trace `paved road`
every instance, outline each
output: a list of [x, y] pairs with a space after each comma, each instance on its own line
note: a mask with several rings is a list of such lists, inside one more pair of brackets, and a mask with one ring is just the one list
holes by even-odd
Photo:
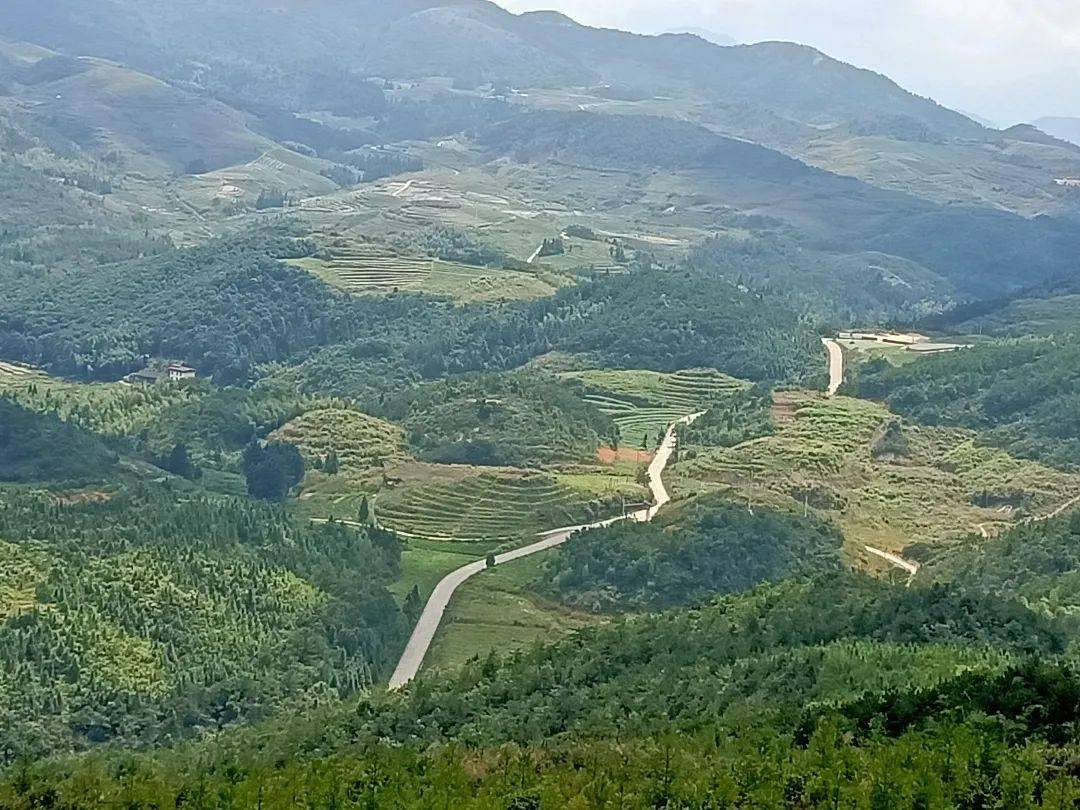
[[910, 561], [897, 554], [866, 545], [865, 547], [866, 551], [888, 562], [895, 567], [900, 568], [908, 572], [909, 576], [907, 585], [910, 586], [913, 579], [918, 573], [920, 569], [920, 564], [915, 562]]
[[822, 341], [829, 353], [829, 372], [830, 380], [828, 388], [828, 393], [830, 397], [835, 395], [843, 384], [844, 370], [844, 357], [842, 349], [839, 343], [835, 340], [826, 338]]
[[[390, 689], [396, 690], [405, 686], [416, 677], [429, 650], [449, 604], [457, 589], [470, 579], [486, 569], [486, 560], [478, 560], [451, 572], [440, 581], [430, 597], [389, 682]], [[558, 528], [541, 534], [539, 542], [495, 556], [495, 565], [501, 565], [552, 549], [565, 543], [576, 533], [583, 530], [608, 526], [625, 519], [648, 523], [671, 499], [662, 480], [662, 474], [666, 468], [676, 447], [675, 429], [680, 425], [689, 424], [703, 415], [699, 413], [686, 417], [671, 425], [648, 470], [649, 485], [654, 501], [653, 506], [626, 516], [590, 524]]]

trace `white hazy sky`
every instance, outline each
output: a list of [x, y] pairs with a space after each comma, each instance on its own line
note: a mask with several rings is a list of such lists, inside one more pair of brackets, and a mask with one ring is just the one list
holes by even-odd
[[1080, 0], [496, 0], [514, 12], [556, 8], [585, 24], [654, 33], [681, 27], [701, 28], [730, 36], [739, 41], [786, 40], [812, 45], [839, 59], [887, 74], [910, 90], [966, 112], [979, 114], [1005, 126], [1049, 115], [1080, 117]]

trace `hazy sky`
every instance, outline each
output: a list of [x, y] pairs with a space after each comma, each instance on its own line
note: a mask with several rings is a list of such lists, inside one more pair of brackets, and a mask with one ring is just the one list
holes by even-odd
[[914, 92], [1006, 125], [1049, 115], [1080, 116], [1080, 0], [496, 0], [514, 12], [553, 7], [586, 24], [653, 33], [680, 27], [704, 28], [746, 42], [776, 39], [810, 44], [839, 59], [886, 74]]

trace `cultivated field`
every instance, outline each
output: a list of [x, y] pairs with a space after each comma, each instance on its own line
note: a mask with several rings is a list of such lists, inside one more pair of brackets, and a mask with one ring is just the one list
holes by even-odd
[[653, 449], [669, 425], [683, 417], [709, 408], [711, 404], [726, 396], [747, 389], [747, 383], [709, 369], [698, 369], [666, 374], [648, 371], [628, 371], [594, 370], [568, 372], [563, 375], [564, 379], [576, 381], [583, 387], [585, 399], [614, 420], [619, 427], [622, 446], [632, 449]]
[[29, 366], [18, 364], [7, 363], [0, 361], [0, 380], [8, 379], [12, 381], [28, 380], [34, 378], [40, 378], [44, 376], [41, 372]]
[[815, 392], [791, 392], [777, 395], [775, 434], [728, 448], [684, 447], [683, 461], [675, 468], [675, 487], [684, 493], [720, 489], [745, 502], [791, 509], [812, 509], [840, 523], [853, 553], [860, 556], [866, 543], [897, 552], [914, 543], [947, 541], [1051, 511], [1080, 494], [1080, 477], [1009, 456], [1004, 451], [978, 446], [975, 434], [965, 430], [907, 426], [881, 405], [862, 400], [839, 397], [830, 400]]
[[492, 540], [509, 541], [547, 529], [582, 523], [617, 512], [622, 498], [600, 496], [580, 490], [547, 474], [485, 472], [458, 480], [407, 485], [381, 493], [375, 508], [379, 524], [408, 536], [434, 540]]
[[342, 474], [363, 473], [404, 458], [404, 432], [400, 427], [358, 411], [341, 408], [324, 408], [310, 411], [291, 421], [270, 435], [269, 439], [296, 445], [309, 466], [323, 465], [332, 452], [337, 456]]
[[353, 294], [387, 294], [395, 292], [416, 292], [446, 296], [460, 301], [485, 302], [532, 299], [551, 295], [557, 289], [546, 281], [533, 274], [447, 262], [427, 257], [406, 255], [385, 244], [351, 242], [328, 248], [330, 258], [309, 258], [291, 261], [294, 265], [314, 274], [330, 285]]

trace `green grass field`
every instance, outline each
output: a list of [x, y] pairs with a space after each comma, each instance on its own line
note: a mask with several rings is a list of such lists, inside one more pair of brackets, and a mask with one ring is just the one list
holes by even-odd
[[498, 542], [477, 542], [465, 543], [442, 541], [431, 541], [414, 539], [404, 541], [401, 566], [401, 575], [389, 588], [399, 600], [403, 600], [415, 585], [424, 601], [428, 598], [440, 580], [450, 572], [484, 557], [499, 546]]
[[494, 651], [504, 654], [537, 643], [550, 643], [582, 627], [605, 621], [601, 618], [569, 611], [530, 592], [532, 584], [542, 574], [544, 562], [541, 554], [483, 572], [464, 585], [455, 596], [425, 662], [425, 669], [451, 669], [459, 666], [475, 656], [483, 657]]
[[584, 398], [613, 419], [619, 428], [622, 446], [632, 449], [653, 449], [671, 424], [683, 417], [709, 408], [710, 404], [729, 394], [745, 390], [750, 384], [709, 369], [681, 371], [671, 374], [647, 371], [592, 370], [565, 372], [562, 378], [580, 383], [584, 391]]

